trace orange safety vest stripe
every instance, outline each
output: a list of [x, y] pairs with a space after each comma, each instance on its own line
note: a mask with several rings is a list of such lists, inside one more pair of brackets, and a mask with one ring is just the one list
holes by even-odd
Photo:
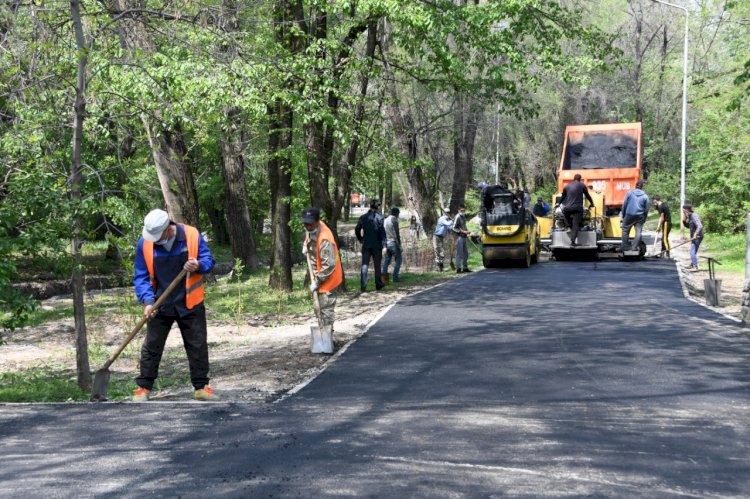
[[319, 291], [324, 293], [334, 291], [343, 281], [343, 269], [339, 257], [339, 251], [331, 230], [326, 224], [321, 221], [320, 224], [320, 233], [317, 241], [316, 252], [316, 265], [318, 273], [321, 269], [320, 247], [322, 240], [327, 240], [332, 244], [335, 257], [335, 267], [334, 272], [319, 286]]
[[[190, 310], [204, 301], [204, 288], [202, 280], [203, 278], [202, 274], [196, 273], [188, 273], [186, 280], [186, 307]], [[200, 233], [197, 229], [191, 226], [180, 224], [183, 228], [185, 232], [189, 258], [198, 258], [198, 253]], [[157, 283], [155, 278], [154, 261], [154, 242], [144, 240], [143, 245], [143, 252], [144, 258], [150, 277], [152, 287], [157, 290]]]

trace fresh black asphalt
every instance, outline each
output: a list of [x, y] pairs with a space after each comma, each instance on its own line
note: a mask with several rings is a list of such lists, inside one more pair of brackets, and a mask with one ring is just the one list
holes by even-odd
[[264, 406], [222, 403], [0, 405], [0, 496], [9, 497], [430, 497], [750, 497], [750, 331], [684, 298], [673, 262], [651, 261], [641, 262], [550, 262], [528, 268], [480, 271], [402, 300], [311, 384], [278, 403]]

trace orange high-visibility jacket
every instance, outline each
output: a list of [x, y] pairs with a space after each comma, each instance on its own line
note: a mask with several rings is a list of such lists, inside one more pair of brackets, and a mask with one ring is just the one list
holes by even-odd
[[[188, 273], [186, 280], [186, 308], [191, 309], [200, 304], [204, 301], [204, 294], [203, 275], [198, 273]], [[188, 225], [178, 224], [185, 232], [189, 258], [198, 258], [198, 253], [200, 234], [197, 228]], [[143, 245], [143, 251], [144, 259], [150, 276], [152, 288], [157, 289], [157, 283], [155, 279], [154, 260], [154, 242], [144, 240]]]
[[[330, 292], [337, 288], [343, 281], [343, 269], [340, 261], [338, 248], [332, 233], [325, 223], [320, 221], [320, 233], [317, 240], [316, 249], [316, 265], [318, 273], [321, 269], [320, 246], [323, 240], [329, 241], [333, 247], [335, 258], [335, 267], [334, 271], [320, 286], [318, 292], [323, 293]], [[306, 237], [306, 243], [310, 239]]]

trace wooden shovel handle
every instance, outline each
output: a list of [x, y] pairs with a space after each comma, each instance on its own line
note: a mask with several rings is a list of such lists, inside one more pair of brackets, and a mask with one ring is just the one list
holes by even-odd
[[[113, 362], [114, 362], [124, 349], [148, 321], [149, 317], [144, 316], [136, 325], [117, 349], [109, 358], [102, 367], [101, 369], [108, 369]], [[154, 309], [158, 309], [163, 302], [180, 283], [187, 273], [184, 267], [153, 305]]]
[[[320, 307], [319, 298], [317, 290], [313, 292], [313, 298], [316, 317], [320, 325], [321, 321], [320, 312]], [[305, 254], [305, 259], [307, 263], [308, 268], [310, 277], [312, 283], [315, 279], [312, 267], [309, 258]]]

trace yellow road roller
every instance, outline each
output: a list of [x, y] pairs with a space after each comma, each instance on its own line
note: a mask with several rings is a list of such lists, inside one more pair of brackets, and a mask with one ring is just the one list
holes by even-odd
[[483, 264], [487, 268], [497, 267], [504, 263], [516, 262], [525, 267], [529, 267], [533, 263], [538, 262], [541, 249], [539, 226], [535, 217], [530, 211], [523, 208], [522, 204], [511, 191], [500, 185], [493, 185], [485, 188], [482, 194], [482, 206], [480, 212], [482, 230], [481, 239], [483, 244], [482, 249]]

